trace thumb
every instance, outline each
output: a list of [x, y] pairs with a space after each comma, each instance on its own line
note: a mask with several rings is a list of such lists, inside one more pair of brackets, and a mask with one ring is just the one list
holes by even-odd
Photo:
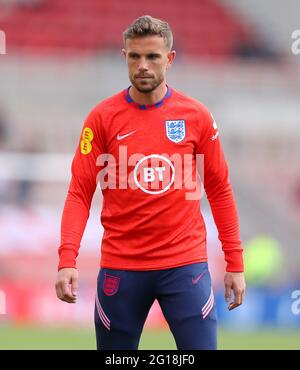
[[72, 277], [71, 285], [71, 289], [73, 296], [76, 296], [77, 295], [78, 285], [78, 279], [76, 277]]

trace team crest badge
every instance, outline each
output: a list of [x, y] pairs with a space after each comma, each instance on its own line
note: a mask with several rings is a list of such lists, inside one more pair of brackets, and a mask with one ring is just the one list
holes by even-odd
[[103, 289], [104, 293], [108, 296], [111, 296], [117, 293], [118, 289], [119, 289], [120, 279], [121, 278], [117, 277], [105, 274], [104, 279], [103, 285]]
[[179, 143], [180, 142], [184, 139], [186, 134], [185, 125], [185, 120], [167, 120], [166, 122], [165, 120], [166, 126], [166, 132], [168, 139], [175, 143]]

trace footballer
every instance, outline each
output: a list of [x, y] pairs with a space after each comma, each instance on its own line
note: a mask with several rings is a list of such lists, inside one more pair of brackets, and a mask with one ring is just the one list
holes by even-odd
[[172, 332], [178, 350], [217, 349], [217, 327], [216, 310], [210, 274], [208, 267], [205, 223], [200, 208], [199, 183], [201, 178], [211, 208], [226, 262], [226, 269], [224, 277], [225, 297], [230, 311], [243, 303], [245, 287], [242, 243], [240, 239], [237, 209], [217, 125], [208, 109], [200, 102], [176, 90], [166, 83], [166, 73], [175, 60], [176, 52], [172, 49], [173, 39], [172, 32], [167, 22], [148, 16], [142, 16], [134, 21], [124, 32], [124, 48], [122, 52], [128, 67], [130, 86], [117, 94], [99, 103], [90, 113], [84, 123], [72, 165], [72, 176], [62, 216], [58, 271], [56, 290], [58, 298], [69, 303], [75, 303], [77, 298], [78, 278], [76, 262], [83, 233], [89, 216], [90, 206], [97, 184], [101, 187], [103, 198], [101, 220], [104, 230], [101, 246], [101, 258], [95, 298], [95, 324], [98, 349], [138, 349], [139, 341], [147, 315], [156, 298]]

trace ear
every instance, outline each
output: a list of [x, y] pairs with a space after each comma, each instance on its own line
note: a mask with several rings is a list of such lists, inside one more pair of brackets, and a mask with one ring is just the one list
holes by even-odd
[[171, 67], [175, 59], [176, 55], [176, 51], [174, 50], [170, 51], [168, 54], [168, 58], [167, 69]]
[[122, 53], [125, 59], [126, 59], [126, 51], [123, 47], [122, 52]]

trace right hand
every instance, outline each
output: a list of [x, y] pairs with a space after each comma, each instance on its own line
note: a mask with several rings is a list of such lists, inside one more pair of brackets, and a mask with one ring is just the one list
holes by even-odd
[[[228, 310], [232, 310], [239, 306], [243, 303], [245, 294], [246, 286], [245, 282], [244, 273], [242, 272], [226, 272], [224, 279], [225, 289], [225, 297], [226, 301], [229, 303]], [[231, 297], [231, 292], [233, 289], [234, 296], [234, 300], [230, 303]]]
[[76, 303], [78, 284], [78, 273], [77, 269], [73, 268], [64, 268], [58, 271], [58, 273], [55, 287], [57, 296], [59, 299], [68, 303]]

